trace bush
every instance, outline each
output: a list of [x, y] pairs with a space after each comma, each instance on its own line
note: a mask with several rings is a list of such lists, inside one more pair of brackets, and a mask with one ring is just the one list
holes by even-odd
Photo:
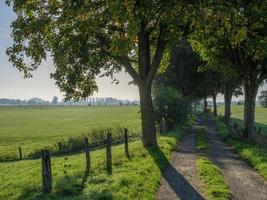
[[164, 120], [166, 123], [168, 128], [174, 128], [176, 124], [180, 124], [188, 120], [188, 115], [190, 114], [191, 110], [191, 105], [189, 99], [185, 97], [180, 93], [176, 90], [170, 87], [164, 86], [163, 84], [159, 84], [154, 86], [154, 106], [156, 118], [156, 122], [159, 124]]

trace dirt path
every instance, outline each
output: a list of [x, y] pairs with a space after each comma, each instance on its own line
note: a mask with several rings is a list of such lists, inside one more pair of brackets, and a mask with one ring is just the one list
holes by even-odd
[[200, 200], [204, 199], [201, 194], [198, 186], [198, 182], [196, 174], [196, 169], [195, 164], [196, 160], [195, 143], [195, 136], [196, 132], [194, 127], [190, 133], [185, 136], [179, 145], [178, 149], [175, 150], [172, 155], [172, 159], [170, 165], [164, 173], [161, 181], [161, 185], [156, 194], [156, 200], [173, 200], [177, 199], [184, 200]]
[[267, 183], [263, 181], [263, 179], [259, 176], [257, 172], [250, 167], [247, 163], [239, 159], [239, 158], [236, 154], [232, 152], [232, 150], [223, 143], [218, 135], [217, 136], [216, 130], [214, 124], [210, 120], [207, 120], [202, 123], [207, 126], [208, 130], [208, 135], [207, 133], [209, 144], [209, 148], [208, 153], [213, 162], [217, 164], [220, 168], [224, 176], [227, 183], [230, 187], [231, 191], [233, 195], [233, 199], [238, 200], [267, 200]]

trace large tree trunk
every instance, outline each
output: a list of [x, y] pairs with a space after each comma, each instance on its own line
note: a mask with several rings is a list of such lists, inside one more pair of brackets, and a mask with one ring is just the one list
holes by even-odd
[[155, 126], [155, 122], [153, 106], [151, 92], [151, 85], [147, 84], [143, 84], [145, 85], [139, 86], [140, 100], [141, 111], [142, 129], [142, 138], [143, 144], [145, 147], [158, 145], [157, 144]]
[[245, 78], [244, 85], [245, 105], [244, 106], [244, 129], [245, 137], [248, 138], [253, 139], [254, 137], [255, 116], [255, 102], [258, 89], [259, 86], [256, 74], [255, 76], [250, 76], [250, 78], [246, 79]]
[[214, 109], [213, 110], [214, 116], [217, 116], [217, 103], [216, 102], [217, 94], [215, 91], [212, 96], [213, 100], [213, 107]]
[[225, 122], [228, 126], [230, 125], [231, 115], [231, 104], [233, 92], [233, 90], [229, 84], [226, 84], [224, 92], [224, 94], [225, 107], [224, 116]]
[[207, 113], [208, 112], [207, 107], [207, 98], [205, 96], [204, 101], [204, 111], [203, 109], [204, 113]]

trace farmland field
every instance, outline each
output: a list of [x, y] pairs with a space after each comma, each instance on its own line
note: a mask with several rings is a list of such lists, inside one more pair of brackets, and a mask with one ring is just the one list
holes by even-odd
[[[256, 109], [255, 117], [256, 125], [257, 126], [262, 128], [264, 134], [267, 134], [267, 108], [262, 108], [264, 107], [257, 106]], [[234, 120], [236, 122], [241, 125], [242, 125], [243, 116], [243, 112], [244, 108], [242, 105], [233, 105], [232, 108], [232, 117]], [[218, 107], [218, 114], [224, 115], [224, 108], [225, 107], [222, 106]]]
[[89, 133], [91, 129], [102, 128], [113, 128], [124, 127], [129, 128], [130, 131], [140, 133], [140, 121], [139, 106], [115, 106], [99, 107], [77, 106], [57, 106], [55, 107], [0, 107], [0, 151], [11, 151], [21, 146], [26, 153], [46, 145], [50, 145], [54, 143], [59, 139]]

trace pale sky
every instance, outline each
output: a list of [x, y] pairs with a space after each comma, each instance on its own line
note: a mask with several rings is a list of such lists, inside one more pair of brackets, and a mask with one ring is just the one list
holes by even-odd
[[[50, 79], [50, 73], [53, 72], [54, 68], [51, 57], [45, 62], [41, 65], [38, 71], [34, 73], [34, 77], [30, 79], [23, 79], [23, 74], [18, 71], [10, 62], [9, 64], [8, 58], [5, 52], [7, 47], [11, 45], [12, 41], [10, 35], [11, 31], [10, 27], [11, 23], [16, 17], [11, 8], [6, 6], [4, 0], [0, 0], [0, 98], [11, 98], [28, 99], [34, 97], [38, 97], [47, 100], [51, 101], [53, 96], [57, 96], [62, 100], [63, 95], [55, 85], [53, 79]], [[122, 72], [115, 77], [121, 82], [117, 85], [115, 84], [111, 84], [111, 80], [109, 77], [105, 77], [97, 79], [97, 81], [99, 88], [99, 92], [94, 94], [94, 97], [112, 97], [121, 99], [138, 100], [139, 98], [138, 88], [133, 85], [127, 85], [132, 80], [130, 76], [124, 72]]]
[[[23, 79], [23, 74], [18, 71], [10, 62], [9, 64], [8, 58], [5, 52], [8, 46], [12, 45], [12, 41], [10, 35], [11, 31], [10, 27], [11, 23], [16, 17], [11, 8], [6, 6], [4, 0], [0, 0], [0, 98], [29, 99], [33, 97], [38, 97], [47, 100], [51, 101], [53, 96], [57, 96], [62, 100], [63, 95], [55, 85], [53, 79], [50, 79], [50, 73], [53, 72], [54, 68], [51, 58], [47, 58], [49, 59], [41, 65], [38, 71], [34, 73], [34, 77], [30, 79]], [[138, 100], [139, 98], [138, 88], [133, 85], [127, 85], [132, 80], [130, 76], [124, 72], [122, 72], [115, 77], [121, 82], [118, 84], [111, 84], [111, 79], [107, 77], [96, 79], [99, 87], [99, 92], [94, 94], [94, 97], [112, 97], [121, 99]], [[218, 101], [223, 101], [223, 95], [218, 95]], [[234, 97], [233, 100], [238, 100], [244, 98], [241, 96], [237, 98]], [[262, 89], [266, 90], [267, 86], [265, 85], [260, 88], [260, 92]]]

